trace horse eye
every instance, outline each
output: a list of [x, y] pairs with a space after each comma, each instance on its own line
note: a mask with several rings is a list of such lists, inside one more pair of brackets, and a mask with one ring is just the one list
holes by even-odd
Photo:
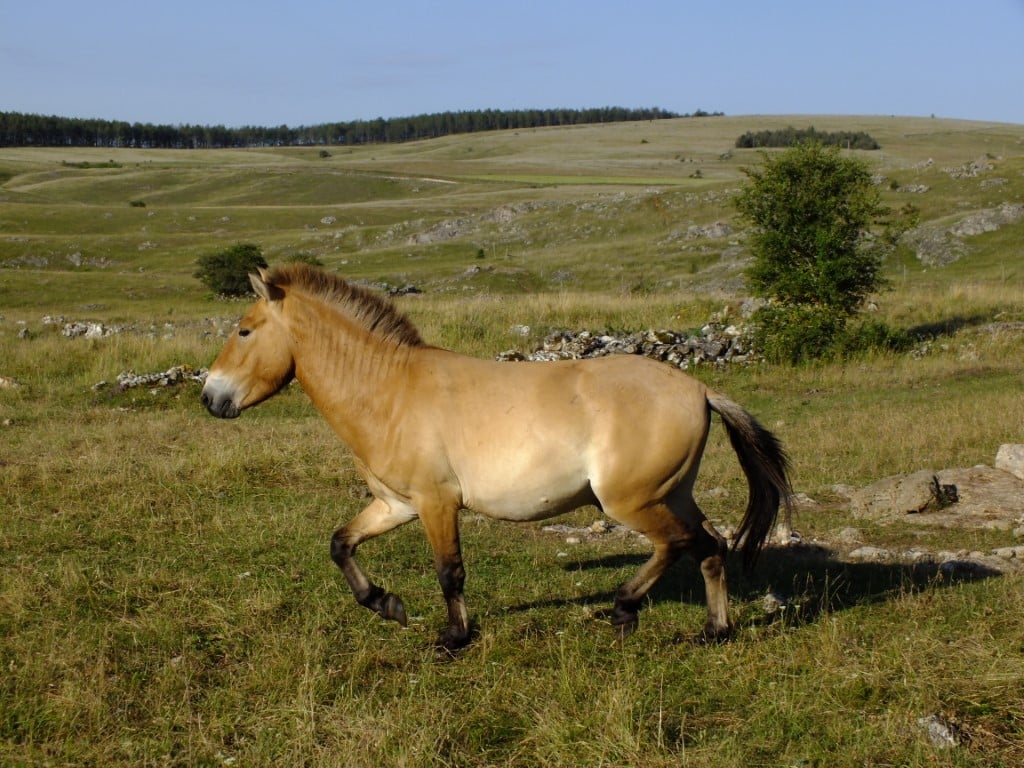
[[248, 336], [251, 332], [251, 330], [249, 329], [243, 329], [245, 328], [238, 330], [238, 335], [243, 338]]

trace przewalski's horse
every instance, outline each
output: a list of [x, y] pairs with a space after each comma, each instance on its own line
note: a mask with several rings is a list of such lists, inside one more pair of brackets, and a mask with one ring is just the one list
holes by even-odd
[[720, 414], [749, 484], [749, 502], [736, 535], [747, 566], [752, 564], [773, 529], [781, 500], [788, 508], [787, 460], [778, 440], [738, 404], [670, 366], [634, 355], [544, 363], [507, 363], [476, 359], [425, 344], [414, 326], [384, 298], [320, 270], [293, 264], [250, 276], [258, 297], [210, 369], [200, 398], [212, 415], [230, 419], [274, 394], [295, 378], [350, 450], [375, 499], [332, 537], [331, 554], [360, 604], [404, 626], [407, 614], [400, 598], [369, 581], [354, 556], [359, 544], [418, 518], [431, 545], [449, 619], [438, 643], [450, 651], [468, 643], [470, 635], [457, 516], [463, 507], [505, 521], [537, 521], [589, 504], [597, 505], [609, 518], [645, 535], [653, 545], [653, 556], [616, 593], [609, 619], [623, 637], [636, 629], [641, 601], [670, 564], [687, 552], [698, 561], [706, 585], [707, 618], [702, 637], [718, 639], [730, 633], [725, 565], [727, 544], [694, 502], [693, 490], [713, 411]]

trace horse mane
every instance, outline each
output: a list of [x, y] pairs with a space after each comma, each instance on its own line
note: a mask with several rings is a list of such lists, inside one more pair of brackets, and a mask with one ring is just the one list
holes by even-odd
[[268, 284], [284, 289], [291, 287], [296, 288], [332, 306], [374, 335], [404, 346], [426, 346], [415, 326], [388, 300], [375, 292], [349, 282], [339, 276], [303, 263], [290, 263], [272, 268], [265, 278]]

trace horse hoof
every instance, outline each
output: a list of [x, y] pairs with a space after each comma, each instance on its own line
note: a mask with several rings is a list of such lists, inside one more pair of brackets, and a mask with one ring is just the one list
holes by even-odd
[[407, 616], [402, 600], [391, 592], [385, 595], [380, 613], [383, 618], [395, 621], [404, 628], [408, 626]]
[[718, 645], [726, 643], [732, 639], [732, 627], [718, 628], [707, 626], [696, 636], [694, 642], [698, 645]]
[[629, 613], [614, 607], [614, 609], [599, 609], [592, 612], [591, 616], [596, 619], [602, 621], [608, 621], [611, 625], [617, 640], [621, 642], [625, 640], [635, 632], [639, 626], [639, 616], [635, 613]]
[[434, 645], [435, 649], [440, 655], [452, 658], [468, 646], [471, 640], [471, 634], [458, 632], [449, 627], [440, 633]]

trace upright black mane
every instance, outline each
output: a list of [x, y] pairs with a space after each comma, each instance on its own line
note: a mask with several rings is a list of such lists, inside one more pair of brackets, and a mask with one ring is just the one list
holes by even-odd
[[351, 319], [371, 332], [386, 339], [405, 346], [426, 346], [415, 326], [388, 300], [375, 292], [349, 282], [339, 276], [302, 263], [292, 263], [273, 268], [267, 275], [266, 282], [282, 289], [298, 289], [335, 307]]

